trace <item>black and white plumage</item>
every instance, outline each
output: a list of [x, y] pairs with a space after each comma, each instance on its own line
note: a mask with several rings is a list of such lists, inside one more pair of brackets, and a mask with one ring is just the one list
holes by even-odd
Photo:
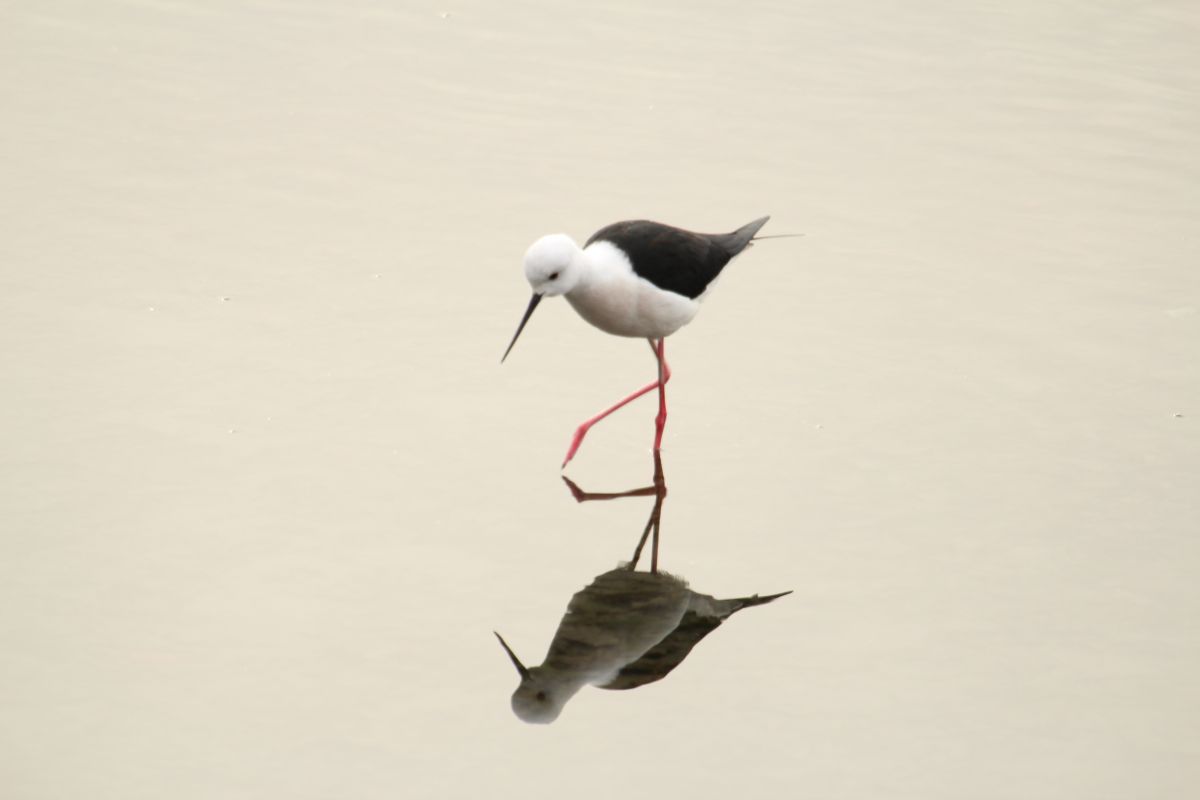
[[672, 334], [695, 317], [701, 300], [729, 261], [745, 250], [769, 217], [764, 216], [728, 234], [703, 234], [645, 220], [619, 222], [598, 230], [581, 249], [567, 234], [553, 234], [541, 238], [528, 249], [523, 263], [534, 296], [505, 354], [506, 358], [534, 310], [543, 297], [564, 295], [579, 314], [592, 325], [614, 335], [658, 340]]
[[614, 223], [593, 234], [585, 244], [585, 249], [598, 242], [609, 242], [622, 251], [630, 262], [634, 274], [661, 289], [695, 300], [704, 295], [726, 265], [746, 248], [757, 231], [768, 221], [769, 217], [762, 217], [730, 234], [700, 234], [655, 222], [640, 220]]
[[702, 300], [727, 264], [747, 248], [769, 218], [764, 216], [726, 234], [701, 234], [646, 220], [619, 222], [601, 229], [580, 248], [567, 234], [553, 234], [538, 239], [525, 254], [524, 271], [534, 293], [501, 362], [507, 357], [537, 306], [545, 297], [563, 295], [585, 321], [612, 335], [646, 338], [654, 351], [658, 367], [658, 379], [581, 424], [572, 439], [563, 466], [571, 460], [591, 426], [634, 399], [657, 388], [660, 401], [653, 449], [659, 451], [667, 414], [664, 386], [671, 375], [664, 356], [664, 340], [696, 316]]

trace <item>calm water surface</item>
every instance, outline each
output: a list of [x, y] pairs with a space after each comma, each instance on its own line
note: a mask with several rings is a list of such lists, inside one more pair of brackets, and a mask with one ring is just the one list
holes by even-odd
[[[1191, 3], [781, 3], [609, 5], [146, 2], [8, 4], [2, 16], [0, 313], [5, 439], [0, 465], [0, 790], [8, 798], [561, 797], [1087, 798], [1186, 797], [1199, 791], [1200, 369], [1198, 12]], [[561, 302], [545, 302], [503, 368], [498, 361], [528, 297], [519, 257], [535, 237], [560, 230], [581, 239], [614, 219], [648, 217], [700, 230], [725, 230], [770, 213], [768, 232], [806, 235], [761, 243], [732, 265], [694, 323], [666, 343], [674, 374], [664, 456], [671, 484], [662, 519], [663, 567], [720, 598], [793, 589], [795, 594], [739, 616], [705, 641], [668, 679], [627, 693], [583, 689], [552, 727], [524, 726], [508, 707], [516, 676], [492, 629], [532, 661], [546, 649], [571, 594], [630, 554], [653, 499], [576, 504], [557, 470], [575, 424], [655, 375], [645, 343], [600, 335]], [[645, 486], [655, 403], [644, 399], [594, 429], [567, 474], [590, 492]]]

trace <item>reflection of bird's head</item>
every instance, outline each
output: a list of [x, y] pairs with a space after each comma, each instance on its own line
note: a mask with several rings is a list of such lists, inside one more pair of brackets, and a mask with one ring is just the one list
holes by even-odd
[[563, 705], [571, 693], [557, 690], [549, 679], [549, 675], [540, 667], [528, 668], [519, 659], [501, 636], [496, 632], [497, 638], [520, 675], [522, 680], [512, 697], [512, 707], [515, 714], [524, 721], [530, 723], [551, 723], [558, 717]]
[[563, 708], [563, 697], [541, 676], [539, 668], [532, 668], [526, 674], [512, 696], [511, 704], [514, 712], [519, 718], [528, 723], [548, 724], [556, 720]]

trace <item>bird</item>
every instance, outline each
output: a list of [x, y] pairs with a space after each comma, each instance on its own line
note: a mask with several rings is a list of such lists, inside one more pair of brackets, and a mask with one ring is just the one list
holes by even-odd
[[573, 596], [555, 634], [542, 665], [526, 667], [499, 633], [493, 632], [520, 675], [520, 682], [510, 701], [515, 716], [528, 723], [548, 724], [556, 720], [567, 702], [586, 684], [612, 690], [627, 690], [663, 679], [688, 656], [696, 644], [739, 610], [768, 603], [791, 592], [720, 600], [691, 590], [682, 578], [663, 572], [634, 571], [631, 565], [623, 565], [600, 575]]
[[770, 218], [765, 215], [727, 234], [702, 234], [647, 220], [622, 221], [606, 226], [592, 235], [581, 249], [570, 236], [560, 233], [541, 237], [530, 246], [524, 257], [524, 274], [532, 289], [532, 298], [500, 363], [504, 362], [536, 308], [545, 297], [564, 296], [583, 319], [600, 330], [618, 336], [648, 339], [657, 363], [657, 379], [580, 424], [575, 430], [562, 466], [572, 461], [590, 427], [640, 396], [657, 389], [660, 407], [655, 420], [654, 452], [660, 451], [667, 415], [665, 387], [671, 375], [664, 353], [664, 340], [695, 317], [703, 300], [726, 265], [751, 245], [758, 232]]

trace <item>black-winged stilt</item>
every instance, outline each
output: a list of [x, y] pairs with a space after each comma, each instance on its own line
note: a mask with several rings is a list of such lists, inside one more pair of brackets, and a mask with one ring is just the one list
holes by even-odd
[[567, 234], [553, 234], [538, 239], [525, 254], [524, 271], [534, 293], [502, 360], [506, 358], [535, 309], [544, 297], [562, 295], [586, 321], [609, 334], [648, 339], [658, 365], [658, 379], [580, 424], [573, 435], [563, 466], [572, 459], [592, 425], [644, 394], [658, 388], [659, 406], [653, 450], [659, 451], [667, 415], [664, 387], [671, 374], [664, 356], [664, 340], [696, 316], [700, 303], [728, 262], [746, 249], [769, 217], [761, 217], [728, 234], [701, 234], [646, 220], [619, 222], [600, 229], [580, 248]]

